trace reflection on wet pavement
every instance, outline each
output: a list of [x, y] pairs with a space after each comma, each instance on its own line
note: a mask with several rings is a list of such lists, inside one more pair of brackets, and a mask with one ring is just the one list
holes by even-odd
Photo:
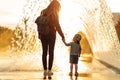
[[92, 75], [88, 73], [81, 73], [77, 76], [84, 77], [90, 77]]
[[[53, 75], [51, 80], [120, 80], [120, 75], [115, 73], [115, 72], [110, 69], [106, 67], [98, 61], [95, 59], [94, 58], [91, 62], [87, 61], [89, 62], [85, 61], [79, 61], [79, 66], [78, 73], [79, 71], [78, 77], [76, 77], [73, 75], [72, 77], [68, 76], [69, 71], [69, 67], [67, 71], [68, 72], [60, 71], [53, 71], [54, 73], [54, 75]], [[43, 72], [41, 71], [35, 71], [31, 72], [33, 71], [29, 72], [30, 71], [26, 72], [19, 71], [17, 72], [0, 72], [0, 80], [43, 80]], [[48, 80], [47, 78], [46, 80]]]

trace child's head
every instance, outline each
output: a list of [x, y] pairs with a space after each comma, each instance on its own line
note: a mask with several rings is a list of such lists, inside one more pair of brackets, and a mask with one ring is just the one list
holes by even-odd
[[82, 38], [80, 34], [75, 34], [74, 38], [73, 36], [73, 41], [79, 43], [79, 42], [81, 39]]

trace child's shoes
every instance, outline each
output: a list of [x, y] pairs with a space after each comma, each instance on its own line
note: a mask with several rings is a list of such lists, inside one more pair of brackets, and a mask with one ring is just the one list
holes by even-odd
[[71, 73], [70, 71], [69, 76], [72, 76], [72, 72]]
[[78, 76], [78, 72], [75, 72], [75, 76]]

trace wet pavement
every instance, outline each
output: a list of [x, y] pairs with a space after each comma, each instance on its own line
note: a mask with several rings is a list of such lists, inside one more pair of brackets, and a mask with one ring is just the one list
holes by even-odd
[[[107, 67], [98, 61], [99, 60], [93, 59], [94, 60], [88, 59], [87, 61], [84, 57], [82, 60], [82, 57], [80, 62], [79, 60], [78, 67], [79, 65], [78, 74], [79, 72], [78, 77], [76, 77], [73, 75], [72, 77], [68, 76], [69, 70], [69, 66], [67, 66], [67, 70], [66, 71], [62, 70], [58, 71], [53, 71], [54, 73], [51, 80], [120, 80], [120, 74]], [[25, 71], [27, 72], [23, 71], [15, 71], [13, 72], [0, 72], [0, 80], [43, 80], [43, 72], [41, 71]], [[50, 79], [45, 79], [48, 80]], [[64, 63], [63, 65], [65, 65]]]

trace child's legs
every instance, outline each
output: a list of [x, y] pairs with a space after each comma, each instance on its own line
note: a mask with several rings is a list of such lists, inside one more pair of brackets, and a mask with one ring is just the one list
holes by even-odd
[[70, 73], [74, 72], [73, 71], [73, 55], [70, 55]]
[[70, 71], [72, 74], [73, 70], [73, 65], [74, 64], [70, 63]]
[[75, 64], [75, 73], [77, 73], [78, 69], [78, 64]]

